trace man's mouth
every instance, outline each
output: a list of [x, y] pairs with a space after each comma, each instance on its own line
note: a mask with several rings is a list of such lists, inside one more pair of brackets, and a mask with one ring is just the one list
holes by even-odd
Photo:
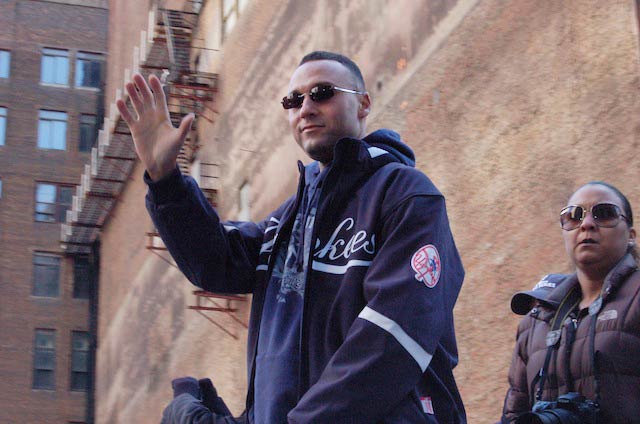
[[302, 126], [301, 132], [305, 132], [314, 130], [323, 127], [320, 125], [307, 125], [303, 127]]

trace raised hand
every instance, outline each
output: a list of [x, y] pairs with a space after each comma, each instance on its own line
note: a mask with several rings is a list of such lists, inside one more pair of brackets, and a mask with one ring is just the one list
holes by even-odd
[[194, 118], [194, 114], [189, 114], [183, 118], [178, 128], [173, 127], [171, 123], [166, 100], [160, 81], [154, 74], [149, 77], [149, 85], [141, 74], [134, 74], [132, 81], [127, 83], [125, 87], [136, 113], [137, 117], [133, 115], [123, 100], [117, 100], [116, 105], [122, 117], [130, 129], [138, 156], [144, 165], [152, 180], [157, 181], [172, 172], [176, 165], [176, 161], [181, 147], [191, 127]]

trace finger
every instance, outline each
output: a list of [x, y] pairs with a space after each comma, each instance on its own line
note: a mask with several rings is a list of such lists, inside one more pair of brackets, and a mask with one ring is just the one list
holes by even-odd
[[134, 124], [136, 119], [133, 116], [130, 112], [128, 107], [127, 107], [125, 102], [120, 99], [116, 101], [116, 105], [119, 111], [121, 116], [129, 127], [130, 127]]
[[178, 129], [179, 129], [180, 138], [184, 143], [184, 139], [185, 141], [188, 133], [191, 128], [194, 118], [194, 114], [190, 113], [183, 118]]
[[132, 82], [128, 82], [125, 86], [125, 88], [128, 94], [132, 104], [139, 117], [141, 116], [145, 109], [140, 94]]
[[159, 110], [167, 109], [166, 97], [160, 81], [154, 74], [149, 77], [149, 83], [154, 95], [155, 99], [155, 107]]
[[133, 81], [141, 96], [143, 103], [145, 107], [152, 107], [153, 101], [153, 96], [149, 87], [147, 83], [142, 75], [136, 73], [133, 77]]

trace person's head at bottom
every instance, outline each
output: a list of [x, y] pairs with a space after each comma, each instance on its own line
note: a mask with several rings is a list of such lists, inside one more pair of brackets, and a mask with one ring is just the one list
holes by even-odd
[[[595, 301], [601, 298], [603, 287], [612, 270], [620, 264], [627, 274], [629, 268], [635, 269], [635, 264], [629, 265], [626, 255], [631, 254], [637, 263], [636, 234], [633, 224], [633, 216], [630, 204], [625, 195], [612, 185], [597, 180], [581, 186], [573, 193], [560, 213], [560, 220], [566, 252], [575, 267], [579, 288], [579, 297], [576, 303], [581, 310], [588, 308], [592, 318], [583, 318], [581, 325], [593, 331], [590, 336], [593, 349], [587, 344], [581, 345], [584, 352], [596, 373], [596, 354], [611, 355], [610, 348], [601, 346], [604, 350], [600, 352], [595, 350], [596, 324], [603, 304]], [[554, 400], [540, 400], [533, 405], [532, 411], [520, 414], [514, 422], [518, 424], [546, 423], [553, 424], [606, 422], [601, 420], [602, 405], [598, 400], [602, 390], [595, 382], [592, 389], [583, 394], [579, 387], [566, 393], [562, 393]], [[586, 373], [570, 375], [575, 380], [593, 378], [588, 367], [582, 367]], [[617, 413], [611, 403], [610, 396], [607, 396], [606, 414]], [[600, 342], [610, 343], [614, 331], [612, 326], [606, 338], [599, 338]], [[618, 302], [616, 307], [623, 307], [625, 301], [618, 299], [610, 302]], [[547, 356], [554, 345], [549, 346], [547, 337]], [[568, 362], [566, 366], [573, 370], [577, 369]], [[546, 362], [543, 368], [545, 376], [547, 372]], [[574, 316], [587, 316], [582, 312]], [[628, 402], [637, 402], [637, 399], [629, 399]], [[606, 312], [616, 312], [614, 308]], [[620, 330], [621, 339], [624, 332]], [[573, 300], [566, 303], [570, 306]], [[617, 313], [606, 316], [617, 316]], [[573, 349], [580, 349], [574, 345]]]
[[632, 253], [637, 260], [636, 241], [636, 233], [633, 227], [633, 216], [630, 204], [625, 195], [612, 185], [598, 181], [585, 184], [577, 189], [570, 197], [566, 207], [561, 210], [560, 218], [565, 248], [570, 259], [576, 268], [579, 281], [584, 284], [585, 280], [602, 283], [609, 272], [627, 253]]

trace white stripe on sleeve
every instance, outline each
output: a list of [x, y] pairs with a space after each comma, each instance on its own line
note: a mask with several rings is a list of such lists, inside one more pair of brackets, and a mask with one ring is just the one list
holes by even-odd
[[383, 329], [392, 335], [414, 359], [418, 364], [423, 373], [426, 370], [433, 356], [427, 352], [413, 339], [394, 321], [368, 307], [365, 307], [358, 316], [359, 317], [372, 323]]
[[226, 232], [229, 233], [233, 231], [239, 231], [237, 227], [229, 224], [223, 224], [223, 226]]
[[367, 149], [369, 153], [371, 158], [375, 158], [384, 154], [388, 154], [389, 153], [385, 150], [377, 147], [371, 147]]

